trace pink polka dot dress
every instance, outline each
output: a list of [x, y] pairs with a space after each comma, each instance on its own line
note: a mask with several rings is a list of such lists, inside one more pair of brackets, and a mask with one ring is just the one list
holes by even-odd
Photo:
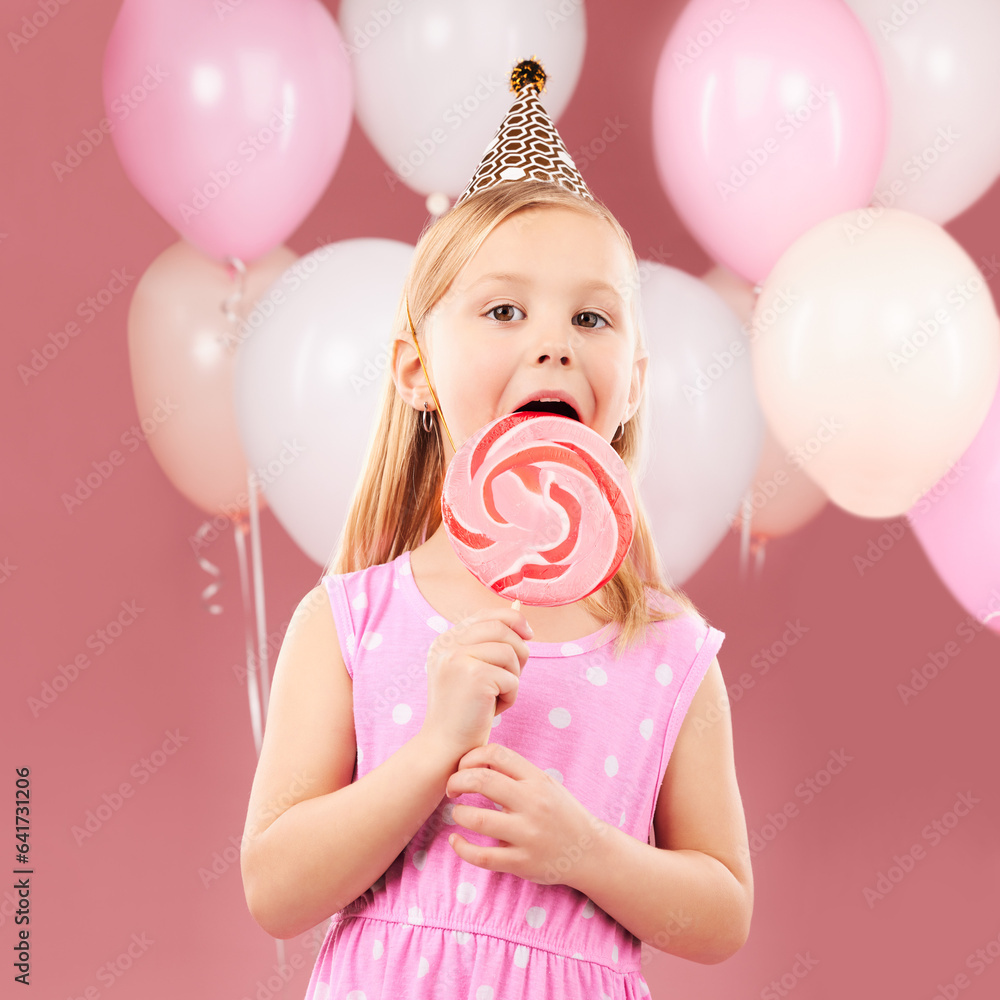
[[[497, 841], [459, 826], [451, 816], [455, 804], [500, 808], [479, 792], [443, 800], [375, 884], [333, 916], [310, 979], [305, 1000], [517, 1000], [637, 1000], [650, 994], [640, 968], [641, 942], [579, 891], [564, 884], [540, 885], [511, 874], [485, 870], [460, 859], [446, 840], [456, 830], [471, 843], [495, 846]], [[647, 643], [614, 660], [615, 624], [569, 643], [531, 642], [515, 705], [494, 720], [490, 742], [510, 747], [567, 787], [590, 813], [645, 843], [650, 842], [656, 799], [676, 737], [696, 689], [722, 644], [724, 633], [689, 613], [649, 629]], [[435, 636], [453, 626], [432, 608], [414, 583], [408, 551], [393, 561], [348, 574], [324, 576], [347, 670], [352, 675], [357, 752], [357, 781], [418, 733], [426, 713], [426, 653]]]

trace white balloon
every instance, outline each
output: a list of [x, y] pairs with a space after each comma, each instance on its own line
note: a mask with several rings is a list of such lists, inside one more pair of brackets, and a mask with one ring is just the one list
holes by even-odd
[[887, 148], [872, 203], [913, 212], [942, 224], [958, 215], [980, 198], [1000, 174], [1000, 117], [996, 112], [996, 96], [1000, 90], [1000, 2], [996, 0], [846, 0], [877, 45], [883, 64], [892, 107]]
[[540, 3], [536, 0], [498, 0], [471, 3], [467, 0], [426, 0], [390, 3], [379, 0], [343, 0], [337, 18], [353, 64], [357, 121], [387, 164], [384, 177], [391, 191], [402, 181], [422, 195], [442, 192], [457, 198], [465, 189], [514, 99], [509, 89], [509, 74], [519, 60], [536, 57], [549, 77], [539, 98], [554, 123], [568, 104], [581, 71], [586, 43], [586, 21], [583, 1]]
[[738, 317], [715, 291], [688, 273], [654, 262], [640, 261], [641, 300], [650, 357], [645, 392], [649, 397], [650, 425], [647, 467], [639, 489], [663, 563], [671, 583], [680, 587], [698, 569], [725, 536], [754, 475], [763, 447], [765, 424], [756, 396], [748, 343]]
[[234, 396], [241, 442], [251, 469], [257, 470], [271, 510], [303, 551], [317, 563], [324, 566], [336, 545], [363, 462], [386, 369], [391, 361], [392, 324], [414, 248], [397, 240], [349, 239], [324, 246], [295, 262], [258, 300], [247, 324], [249, 335], [240, 345], [234, 373]]

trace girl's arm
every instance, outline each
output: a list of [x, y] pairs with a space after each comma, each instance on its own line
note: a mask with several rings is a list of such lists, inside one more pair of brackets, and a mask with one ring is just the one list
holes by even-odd
[[356, 754], [351, 679], [344, 664], [328, 596], [322, 583], [303, 598], [291, 620], [275, 668], [262, 749], [251, 791], [241, 853], [241, 866], [247, 904], [256, 922], [273, 937], [288, 939], [308, 930], [365, 892], [387, 869], [444, 797], [447, 778], [457, 770], [457, 763], [422, 732], [364, 777], [351, 784]]
[[581, 870], [571, 883], [639, 939], [663, 951], [705, 964], [719, 963], [736, 952], [747, 940], [753, 907], [753, 882], [746, 823], [735, 772], [729, 700], [717, 658], [710, 666], [691, 703], [672, 750], [654, 813], [655, 848], [607, 824], [592, 849], [581, 858]]

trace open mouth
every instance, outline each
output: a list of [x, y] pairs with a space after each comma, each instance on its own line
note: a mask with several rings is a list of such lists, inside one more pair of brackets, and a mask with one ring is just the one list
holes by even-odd
[[561, 400], [555, 401], [533, 401], [525, 404], [513, 412], [536, 412], [557, 414], [565, 416], [575, 420], [580, 421], [579, 416], [574, 408], [569, 404]]

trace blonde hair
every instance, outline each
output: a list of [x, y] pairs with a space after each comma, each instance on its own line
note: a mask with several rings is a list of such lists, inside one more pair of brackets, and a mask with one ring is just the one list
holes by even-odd
[[[388, 562], [423, 543], [441, 524], [441, 493], [445, 469], [441, 424], [435, 409], [435, 429], [429, 433], [421, 429], [421, 413], [400, 398], [389, 363], [382, 387], [378, 415], [368, 442], [364, 468], [353, 493], [347, 517], [333, 556], [324, 573], [344, 574]], [[630, 237], [603, 203], [587, 200], [556, 184], [534, 180], [508, 181], [475, 193], [426, 226], [417, 243], [395, 316], [393, 333], [413, 342], [406, 310], [407, 301], [418, 335], [424, 319], [495, 227], [518, 211], [549, 206], [568, 208], [608, 222], [626, 248], [632, 267], [628, 287], [618, 289], [630, 306], [640, 348], [646, 342], [638, 300], [639, 268]], [[644, 638], [647, 626], [698, 610], [682, 590], [668, 586], [638, 490], [635, 494], [634, 537], [628, 553], [613, 578], [579, 604], [603, 625], [616, 622], [622, 626], [613, 652], [616, 658]], [[645, 392], [638, 409], [613, 445], [634, 480], [642, 472], [648, 409]], [[671, 612], [648, 601], [647, 588], [675, 602], [680, 609]]]

